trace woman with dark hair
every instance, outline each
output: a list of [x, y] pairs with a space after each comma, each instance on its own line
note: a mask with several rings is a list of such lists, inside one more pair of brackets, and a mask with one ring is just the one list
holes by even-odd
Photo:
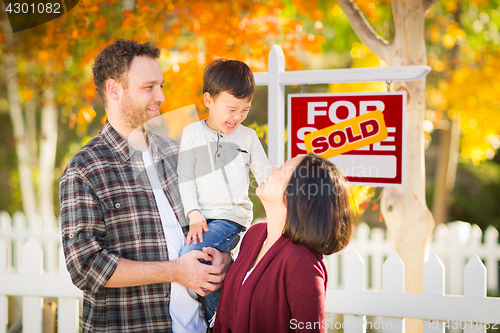
[[324, 332], [328, 325], [325, 313], [325, 299], [327, 283], [327, 271], [323, 256], [338, 252], [348, 244], [354, 229], [354, 219], [349, 197], [349, 187], [346, 180], [334, 164], [323, 158], [313, 154], [309, 154], [288, 160], [279, 168], [274, 168], [268, 178], [256, 189], [256, 193], [262, 202], [266, 211], [267, 223], [258, 223], [250, 228], [243, 239], [238, 257], [227, 273], [220, 297], [214, 328], [214, 332], [256, 332], [291, 332], [295, 331]]

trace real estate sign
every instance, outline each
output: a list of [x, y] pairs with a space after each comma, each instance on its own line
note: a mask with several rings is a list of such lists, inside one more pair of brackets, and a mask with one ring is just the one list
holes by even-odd
[[360, 185], [390, 187], [405, 187], [405, 128], [406, 92], [376, 92], [378, 93], [308, 94], [288, 94], [288, 158], [304, 154], [311, 151], [328, 159], [338, 166], [353, 185]]

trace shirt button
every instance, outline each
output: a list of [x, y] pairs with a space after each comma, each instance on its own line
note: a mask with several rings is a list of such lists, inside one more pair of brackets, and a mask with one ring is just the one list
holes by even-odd
[[220, 157], [220, 154], [217, 154], [217, 157]]
[[159, 235], [161, 233], [161, 229], [158, 229], [157, 232]]
[[152, 196], [150, 200], [153, 204], [155, 202], [155, 198], [153, 197]]
[[118, 210], [121, 206], [120, 203], [117, 202], [115, 205], [115, 206]]
[[220, 138], [223, 138], [223, 135], [221, 133]]
[[70, 240], [71, 239], [75, 236], [74, 235], [72, 232], [69, 236]]
[[222, 145], [219, 145], [219, 148], [222, 148]]

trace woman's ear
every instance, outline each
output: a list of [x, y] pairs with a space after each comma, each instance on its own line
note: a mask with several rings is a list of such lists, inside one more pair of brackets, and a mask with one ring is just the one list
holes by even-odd
[[287, 192], [288, 184], [286, 188], [285, 187], [285, 192], [283, 194], [283, 204], [286, 209], [287, 205]]

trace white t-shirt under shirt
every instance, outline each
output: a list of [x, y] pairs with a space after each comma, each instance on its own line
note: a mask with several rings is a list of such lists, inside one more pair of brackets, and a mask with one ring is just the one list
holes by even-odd
[[[174, 333], [189, 333], [206, 332], [207, 327], [201, 313], [201, 305], [198, 301], [198, 296], [194, 291], [174, 282], [171, 283], [170, 315], [172, 319], [172, 329]], [[160, 215], [167, 244], [169, 259], [174, 260], [178, 258], [179, 253], [183, 246], [185, 238], [179, 223], [163, 190], [161, 187], [157, 173], [153, 163], [150, 148], [145, 152], [143, 152], [143, 158], [149, 180], [151, 184]]]

